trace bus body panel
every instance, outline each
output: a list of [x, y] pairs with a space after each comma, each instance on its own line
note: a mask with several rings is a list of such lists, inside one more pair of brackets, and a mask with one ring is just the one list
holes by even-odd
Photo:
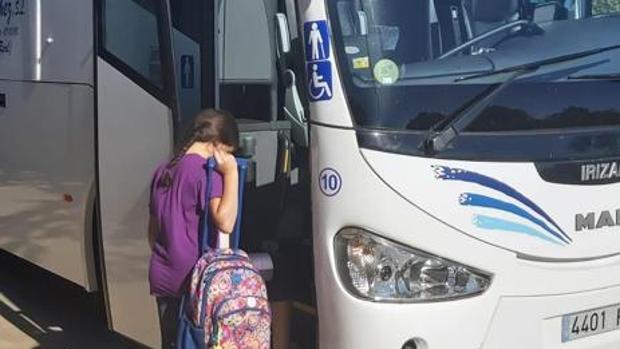
[[[432, 229], [432, 243], [419, 247], [435, 246], [427, 252], [441, 253], [440, 247], [453, 247], [455, 243], [451, 229], [417, 210], [386, 186], [369, 168], [358, 150], [354, 132], [327, 127], [311, 126], [311, 152], [312, 192], [316, 290], [319, 319], [319, 348], [399, 348], [409, 339], [420, 333], [433, 333], [433, 339], [444, 337], [441, 341], [435, 340], [430, 348], [455, 348], [455, 340], [445, 336], [445, 329], [438, 329], [436, 324], [424, 319], [430, 314], [450, 314], [445, 317], [446, 328], [459, 329], [459, 341], [481, 343], [484, 338], [484, 329], [480, 327], [491, 319], [497, 296], [492, 289], [483, 296], [456, 302], [417, 304], [398, 304], [376, 303], [359, 299], [346, 290], [337, 274], [334, 244], [335, 235], [343, 228], [353, 226], [362, 227], [381, 236], [418, 247], [414, 242], [427, 235], [428, 229]], [[483, 245], [472, 239], [459, 239], [458, 244], [465, 250], [480, 250], [477, 254], [464, 254], [458, 261], [476, 267], [492, 264], [510, 263], [513, 257], [510, 253]], [[324, 168], [331, 168], [338, 172], [342, 180], [341, 190], [334, 196], [326, 196], [320, 189], [319, 177]], [[426, 231], [417, 231], [416, 227], [424, 227]]]
[[[409, 339], [416, 337], [423, 338], [430, 348], [472, 348], [523, 347], [518, 340], [522, 336], [534, 345], [525, 347], [543, 348], [543, 342], [550, 348], [560, 347], [561, 334], [557, 324], [562, 315], [617, 304], [620, 282], [620, 256], [574, 263], [552, 263], [520, 259], [515, 253], [460, 233], [450, 226], [414, 206], [399, 193], [388, 186], [367, 163], [364, 156], [368, 151], [359, 152], [354, 131], [312, 125], [312, 188], [315, 266], [319, 320], [320, 348], [359, 348], [400, 347]], [[352, 226], [361, 227], [380, 236], [490, 273], [493, 278], [490, 287], [481, 295], [452, 301], [403, 304], [372, 302], [353, 295], [346, 289], [337, 271], [334, 238], [341, 229]], [[335, 196], [327, 196], [320, 189], [320, 172], [329, 167], [340, 174], [342, 186]], [[610, 348], [620, 340], [620, 333], [616, 331], [583, 340], [584, 346], [579, 346], [582, 340], [576, 341], [575, 348]], [[519, 306], [513, 307], [513, 299], [528, 310], [518, 314]], [[529, 330], [526, 334], [517, 331], [522, 321]], [[403, 177], [412, 178], [406, 171], [398, 171]], [[507, 337], [508, 328], [513, 333]]]
[[93, 41], [93, 1], [61, 0], [59, 1], [40, 1], [42, 12], [41, 38], [43, 43], [41, 51], [42, 79], [53, 81], [68, 81], [93, 85], [94, 48]]
[[153, 172], [160, 162], [169, 156], [172, 148], [172, 120], [169, 108], [160, 102], [107, 63], [99, 58], [98, 63], [98, 121], [99, 185], [103, 248], [108, 292], [113, 329], [145, 344], [158, 347], [159, 336], [154, 298], [150, 296], [147, 279], [150, 254], [147, 237], [149, 188]]
[[20, 0], [14, 2], [5, 16], [0, 17], [0, 41], [9, 49], [0, 51], [0, 79], [21, 80], [33, 80], [76, 83], [93, 85], [93, 58], [94, 54], [93, 35], [93, 6], [92, 1], [58, 0], [52, 1], [36, 0]]
[[32, 1], [20, 0], [5, 4], [0, 19], [0, 93], [6, 105], [0, 109], [0, 170], [2, 174], [0, 202], [2, 221], [0, 225], [0, 247], [88, 289], [96, 288], [88, 259], [92, 257], [90, 241], [85, 235], [91, 228], [92, 222], [87, 208], [92, 206], [95, 175], [94, 163], [93, 46], [92, 2], [88, 1], [61, 0], [57, 1]]
[[92, 189], [95, 175], [93, 156], [94, 152], [93, 89], [85, 85], [12, 81], [0, 80], [0, 93], [6, 94], [6, 108], [0, 108], [0, 247], [84, 287], [89, 287], [84, 253], [85, 230], [92, 222], [87, 222]]
[[[508, 349], [529, 348], [560, 349], [616, 349], [620, 340], [620, 334], [618, 330], [599, 334], [563, 343], [561, 339], [562, 327], [562, 315], [570, 314], [573, 310], [580, 311], [589, 310], [618, 304], [620, 292], [620, 286], [615, 286], [582, 293], [553, 295], [541, 297], [502, 297], [498, 303], [494, 316], [488, 328], [486, 337], [482, 349], [503, 347]], [[616, 322], [618, 314], [614, 314], [606, 320]]]
[[[527, 258], [554, 260], [574, 260], [598, 258], [619, 254], [620, 234], [615, 222], [616, 218], [617, 202], [614, 192], [618, 191], [620, 184], [592, 185], [569, 185], [550, 183], [543, 180], [533, 163], [500, 163], [473, 161], [455, 161], [397, 155], [365, 150], [363, 154], [375, 172], [394, 190], [424, 211], [469, 236], [518, 253]], [[488, 226], [475, 220], [491, 217], [514, 223], [514, 227]], [[480, 181], [470, 182], [468, 178], [450, 179], [450, 171], [464, 171], [479, 176]], [[595, 225], [590, 228], [579, 226], [579, 221], [585, 221], [589, 213]], [[506, 212], [489, 207], [500, 202], [505, 203]], [[609, 211], [614, 222], [605, 222], [602, 215]], [[565, 243], [560, 239], [564, 234], [573, 240]], [[599, 222], [612, 224], [599, 226]], [[515, 231], [518, 226], [524, 230]], [[506, 188], [498, 188], [503, 183]], [[585, 198], [597, 198], [592, 201]], [[487, 202], [495, 201], [488, 206]]]

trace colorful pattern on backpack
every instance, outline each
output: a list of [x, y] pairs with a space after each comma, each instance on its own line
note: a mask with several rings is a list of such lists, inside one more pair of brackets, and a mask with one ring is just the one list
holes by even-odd
[[[231, 241], [235, 249], [209, 249], [208, 242], [210, 223], [208, 210], [204, 210], [203, 217], [200, 248], [202, 255], [195, 265], [191, 275], [189, 291], [183, 298], [178, 324], [177, 349], [270, 349], [270, 337], [271, 315], [264, 281], [245, 252], [238, 250], [241, 224], [241, 215], [239, 211]], [[243, 205], [243, 197], [244, 179], [247, 172], [247, 159], [237, 159], [239, 167], [239, 191], [238, 204], [240, 209]], [[206, 201], [210, 199], [212, 177], [215, 170], [215, 160], [211, 157], [206, 164], [207, 176]]]
[[[269, 306], [265, 284], [258, 272], [251, 263], [246, 253], [240, 250], [220, 249], [209, 251], [201, 257], [194, 267], [191, 278], [189, 299], [185, 301], [184, 317], [192, 324], [184, 330], [199, 330], [205, 348], [226, 349], [239, 349], [243, 348], [270, 349], [270, 339], [271, 313]], [[195, 337], [196, 333], [190, 336]]]

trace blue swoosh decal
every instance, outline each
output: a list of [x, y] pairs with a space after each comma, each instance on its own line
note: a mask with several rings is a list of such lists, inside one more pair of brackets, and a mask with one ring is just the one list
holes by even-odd
[[459, 201], [461, 205], [466, 206], [482, 207], [494, 209], [514, 214], [527, 220], [539, 226], [557, 238], [566, 243], [564, 237], [554, 231], [543, 221], [535, 217], [528, 212], [516, 205], [483, 195], [471, 193], [465, 193], [460, 195]]
[[572, 242], [572, 240], [547, 213], [528, 198], [510, 186], [502, 182], [487, 176], [475, 172], [471, 172], [463, 169], [452, 168], [444, 166], [432, 166], [436, 178], [444, 180], [452, 180], [461, 181], [478, 184], [485, 187], [501, 192], [510, 197], [522, 203], [543, 217], [555, 227], [567, 240]]
[[476, 215], [474, 218], [474, 225], [482, 229], [493, 230], [499, 230], [512, 232], [517, 233], [524, 234], [545, 240], [552, 243], [560, 245], [560, 243], [535, 229], [522, 224], [498, 218], [488, 216], [480, 215]]

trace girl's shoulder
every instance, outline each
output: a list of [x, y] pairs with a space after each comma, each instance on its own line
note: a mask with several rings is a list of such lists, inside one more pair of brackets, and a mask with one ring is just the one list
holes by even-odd
[[152, 181], [157, 181], [162, 175], [167, 168], [168, 163], [166, 162], [159, 164], [155, 169], [152, 176]]
[[204, 177], [206, 173], [206, 164], [207, 160], [203, 157], [197, 154], [185, 154], [179, 161], [175, 167], [177, 172], [186, 175], [193, 177]]
[[205, 175], [205, 169], [206, 159], [196, 154], [186, 154], [172, 166], [170, 166], [170, 161], [168, 160], [158, 165], [153, 173], [152, 178], [153, 181], [157, 181], [161, 177], [166, 174], [172, 176], [181, 175], [179, 176], [186, 177], [188, 176], [193, 177]]

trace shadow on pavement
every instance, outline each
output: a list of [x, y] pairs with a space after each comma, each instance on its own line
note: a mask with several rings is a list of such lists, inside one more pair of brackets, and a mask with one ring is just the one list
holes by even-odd
[[[102, 348], [136, 349], [142, 347], [125, 339], [121, 336], [107, 330], [97, 294], [88, 294], [81, 288], [5, 252], [0, 249], [0, 321], [6, 321], [17, 333], [3, 334], [0, 343], [0, 348], [62, 349]], [[10, 342], [5, 343], [7, 337]]]

